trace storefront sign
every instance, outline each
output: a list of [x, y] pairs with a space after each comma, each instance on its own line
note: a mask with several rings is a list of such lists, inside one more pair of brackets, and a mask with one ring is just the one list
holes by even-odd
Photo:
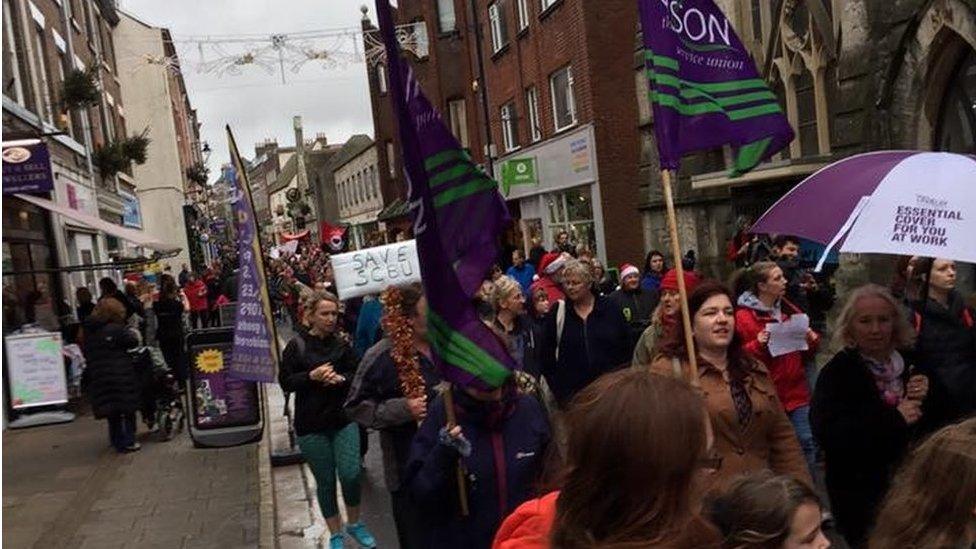
[[[517, 199], [594, 183], [597, 177], [596, 149], [592, 126], [586, 125], [560, 136], [520, 151], [513, 157], [499, 159], [500, 168], [496, 170], [502, 193], [507, 200]], [[506, 185], [505, 170], [519, 167], [520, 163], [525, 170], [521, 174], [521, 181]], [[509, 163], [513, 163], [513, 167], [508, 169]], [[535, 180], [529, 185], [531, 179]], [[531, 166], [527, 165], [531, 160]]]
[[230, 375], [227, 366], [230, 362], [232, 351], [232, 342], [192, 345], [190, 349], [191, 379], [194, 426], [198, 429], [212, 429], [256, 424], [260, 421], [258, 399], [258, 392], [256, 383], [239, 379]]
[[54, 179], [52, 173], [49, 151], [46, 144], [36, 140], [25, 140], [4, 143], [2, 151], [2, 162], [3, 194], [51, 192], [54, 188]]
[[508, 160], [502, 165], [501, 180], [504, 195], [508, 196], [513, 185], [531, 185], [538, 184], [538, 179], [536, 175], [535, 162], [535, 157], [530, 157], [526, 158], [517, 158]]
[[420, 282], [421, 276], [415, 240], [409, 240], [398, 243], [365, 249], [354, 252], [332, 256], [337, 291], [340, 298], [344, 300], [360, 296], [378, 293], [390, 285], [397, 286]]
[[18, 409], [67, 403], [67, 384], [64, 362], [62, 355], [62, 342], [60, 333], [43, 332], [5, 336], [6, 366], [9, 378], [12, 409]]
[[123, 225], [129, 227], [142, 228], [141, 211], [140, 204], [138, 198], [131, 194], [120, 191], [119, 194], [122, 199], [123, 219]]

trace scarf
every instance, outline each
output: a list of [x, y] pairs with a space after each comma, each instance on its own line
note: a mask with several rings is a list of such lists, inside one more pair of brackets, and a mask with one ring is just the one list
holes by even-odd
[[876, 386], [884, 403], [895, 408], [901, 401], [905, 391], [904, 383], [901, 378], [905, 368], [904, 360], [897, 351], [893, 351], [887, 361], [881, 363], [869, 357], [862, 355], [863, 358], [874, 378]]

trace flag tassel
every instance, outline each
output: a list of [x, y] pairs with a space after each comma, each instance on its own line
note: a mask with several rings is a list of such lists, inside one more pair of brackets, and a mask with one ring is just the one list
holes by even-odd
[[680, 308], [685, 337], [685, 341], [691, 373], [691, 384], [697, 387], [699, 383], [699, 378], [688, 304], [688, 298], [681, 258], [680, 244], [678, 238], [676, 219], [672, 190], [670, 170], [665, 169], [661, 171], [664, 200], [666, 205], [667, 223], [672, 255], [677, 277], [680, 299]]

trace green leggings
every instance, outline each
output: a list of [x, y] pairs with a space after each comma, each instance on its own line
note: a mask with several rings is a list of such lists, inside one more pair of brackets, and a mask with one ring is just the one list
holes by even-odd
[[298, 437], [298, 444], [314, 476], [317, 487], [317, 498], [324, 518], [336, 517], [339, 513], [336, 492], [336, 475], [339, 480], [346, 505], [354, 507], [360, 505], [360, 474], [361, 470], [360, 443], [360, 434], [356, 424], [351, 423], [340, 430], [314, 433]]

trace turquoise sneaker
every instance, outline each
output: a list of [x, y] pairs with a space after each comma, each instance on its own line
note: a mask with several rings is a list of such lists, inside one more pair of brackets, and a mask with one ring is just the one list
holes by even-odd
[[340, 532], [331, 535], [329, 539], [329, 549], [344, 549], [344, 535]]
[[358, 522], [356, 523], [348, 524], [345, 528], [346, 533], [352, 537], [362, 549], [374, 549], [376, 546], [376, 542], [374, 537], [362, 522]]

